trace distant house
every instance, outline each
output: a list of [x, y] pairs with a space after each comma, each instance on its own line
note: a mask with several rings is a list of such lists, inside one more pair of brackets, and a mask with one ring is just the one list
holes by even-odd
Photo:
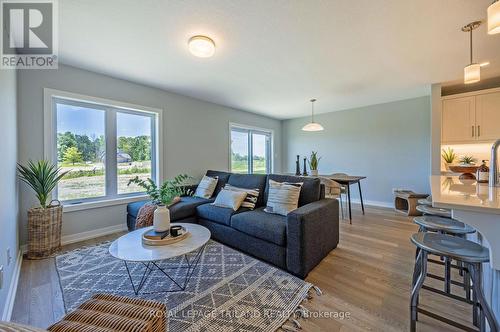
[[[117, 152], [117, 162], [120, 163], [129, 163], [133, 161], [130, 155], [126, 153], [118, 151]], [[103, 152], [100, 157], [103, 162], [105, 161], [105, 153]]]

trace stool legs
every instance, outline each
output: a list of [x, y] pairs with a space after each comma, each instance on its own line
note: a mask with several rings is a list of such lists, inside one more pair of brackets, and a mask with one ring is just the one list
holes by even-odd
[[486, 318], [490, 327], [491, 331], [500, 331], [500, 327], [485, 298], [484, 293], [482, 289], [482, 275], [481, 266], [480, 262], [475, 264], [469, 264], [469, 270], [471, 275], [474, 292], [475, 295], [479, 304], [480, 314], [480, 330], [481, 332], [486, 330], [485, 318]]
[[419, 255], [419, 259], [415, 265], [415, 269], [418, 269], [420, 271], [416, 280], [412, 286], [411, 299], [411, 306], [410, 311], [411, 319], [410, 332], [416, 332], [416, 325], [418, 309], [418, 301], [419, 293], [424, 283], [427, 273], [427, 258], [428, 254], [425, 250], [420, 250]]

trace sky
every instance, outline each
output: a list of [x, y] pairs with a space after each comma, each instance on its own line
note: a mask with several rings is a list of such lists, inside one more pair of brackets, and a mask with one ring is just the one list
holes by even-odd
[[[81, 135], [85, 135], [94, 138], [105, 134], [105, 111], [69, 105], [57, 104], [57, 132], [62, 133], [69, 131], [75, 134]], [[150, 121], [151, 117], [144, 117], [139, 115], [117, 112], [117, 136], [132, 136], [151, 135]]]

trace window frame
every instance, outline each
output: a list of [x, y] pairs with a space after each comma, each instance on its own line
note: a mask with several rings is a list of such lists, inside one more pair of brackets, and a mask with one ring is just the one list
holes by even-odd
[[[57, 164], [57, 102], [61, 101], [66, 104], [93, 108], [105, 111], [106, 160], [105, 165], [105, 196], [67, 200], [62, 201], [65, 210], [77, 210], [81, 208], [70, 208], [80, 205], [84, 208], [100, 207], [100, 205], [114, 205], [113, 203], [127, 202], [142, 199], [146, 196], [144, 192], [118, 194], [117, 165], [116, 155], [107, 152], [117, 150], [117, 113], [133, 114], [151, 117], [152, 154], [151, 159], [151, 176], [157, 184], [163, 179], [163, 159], [162, 153], [163, 149], [162, 116], [163, 111], [159, 109], [106, 99], [89, 96], [63, 91], [45, 88], [44, 93], [44, 158]], [[52, 194], [52, 199], [57, 199], [57, 187]]]
[[[229, 133], [228, 137], [229, 145], [229, 164], [228, 168], [231, 173], [232, 171], [232, 131], [236, 131], [246, 133], [248, 141], [248, 147], [249, 151], [253, 152], [253, 140], [252, 138], [253, 134], [259, 134], [269, 136], [269, 149], [268, 156], [266, 156], [266, 160], [268, 171], [266, 174], [272, 174], [274, 171], [274, 130], [270, 129], [263, 128], [239, 124], [230, 122], [229, 125]], [[254, 174], [253, 167], [253, 154], [249, 156], [247, 165], [249, 172], [245, 174]]]

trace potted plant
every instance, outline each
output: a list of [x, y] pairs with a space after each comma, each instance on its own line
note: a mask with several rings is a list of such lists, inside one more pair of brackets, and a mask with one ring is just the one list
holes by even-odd
[[460, 164], [466, 166], [475, 165], [477, 159], [472, 156], [462, 156], [459, 161], [460, 161]]
[[445, 162], [445, 168], [447, 171], [451, 171], [450, 170], [449, 166], [453, 163], [457, 156], [452, 148], [448, 147], [445, 151], [445, 149], [442, 149], [442, 157]]
[[[128, 181], [128, 185], [133, 183], [145, 189], [146, 193], [151, 197], [154, 208], [153, 220], [152, 223], [155, 231], [160, 232], [164, 232], [170, 230], [170, 213], [168, 208], [179, 201], [181, 196], [185, 195], [189, 195], [193, 194], [190, 190], [186, 190], [186, 181], [192, 177], [185, 174], [181, 174], [176, 176], [173, 180], [168, 180], [158, 187], [154, 181], [149, 178], [145, 180], [141, 179], [137, 176]], [[143, 206], [143, 208], [148, 208], [147, 206]], [[139, 210], [139, 216], [141, 213]]]
[[318, 166], [319, 162], [321, 159], [321, 157], [318, 158], [317, 156], [317, 152], [312, 151], [311, 154], [310, 158], [308, 161], [312, 176], [318, 176]]
[[28, 248], [27, 257], [30, 259], [40, 259], [49, 257], [59, 250], [61, 246], [62, 207], [59, 201], [55, 200], [49, 200], [51, 193], [61, 179], [68, 173], [60, 171], [62, 170], [48, 160], [40, 160], [36, 162], [29, 161], [26, 167], [20, 164], [17, 167], [20, 179], [34, 190], [40, 206], [28, 210]]

